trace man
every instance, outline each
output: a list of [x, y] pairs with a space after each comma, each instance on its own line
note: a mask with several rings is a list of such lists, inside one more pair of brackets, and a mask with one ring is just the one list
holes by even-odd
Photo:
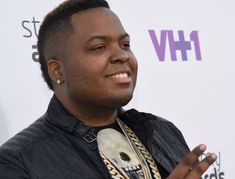
[[121, 107], [125, 105], [131, 100], [136, 81], [137, 71], [137, 62], [130, 48], [130, 38], [118, 18], [110, 9], [105, 0], [70, 0], [65, 2], [48, 14], [41, 26], [38, 39], [38, 48], [40, 56], [40, 63], [44, 78], [48, 85], [54, 92], [46, 114], [1, 147], [0, 152], [0, 178], [7, 179], [25, 178], [41, 179], [68, 179], [79, 178], [83, 179], [130, 178], [139, 178], [198, 179], [217, 158], [214, 154], [207, 157], [201, 162], [197, 162], [198, 157], [205, 151], [206, 145], [200, 145], [190, 152], [181, 133], [172, 123], [150, 114], [139, 112], [135, 110], [124, 111]]

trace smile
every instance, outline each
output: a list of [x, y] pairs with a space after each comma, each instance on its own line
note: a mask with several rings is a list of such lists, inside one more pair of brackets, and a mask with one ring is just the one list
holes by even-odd
[[121, 73], [116, 73], [108, 76], [109, 79], [112, 79], [113, 82], [123, 84], [128, 84], [132, 82], [132, 80], [129, 73], [127, 72], [119, 72]]
[[121, 73], [119, 74], [115, 74], [111, 76], [110, 77], [110, 78], [114, 78], [118, 79], [127, 78], [128, 76], [128, 74], [126, 73]]

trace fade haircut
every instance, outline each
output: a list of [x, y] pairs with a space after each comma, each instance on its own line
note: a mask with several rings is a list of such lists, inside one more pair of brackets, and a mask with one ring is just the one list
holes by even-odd
[[55, 59], [62, 57], [64, 52], [66, 43], [70, 35], [74, 33], [75, 31], [71, 21], [71, 17], [73, 14], [93, 8], [102, 7], [109, 8], [109, 5], [106, 0], [67, 0], [61, 4], [56, 8], [48, 14], [47, 14], [42, 23], [40, 27], [37, 46], [39, 54], [39, 61], [43, 77], [49, 88], [53, 91], [52, 81], [48, 73], [47, 61], [52, 58]]

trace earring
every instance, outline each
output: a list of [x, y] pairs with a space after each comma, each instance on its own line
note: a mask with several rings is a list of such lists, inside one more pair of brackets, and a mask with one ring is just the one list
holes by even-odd
[[58, 85], [61, 85], [62, 83], [63, 82], [59, 79], [56, 80], [56, 81]]

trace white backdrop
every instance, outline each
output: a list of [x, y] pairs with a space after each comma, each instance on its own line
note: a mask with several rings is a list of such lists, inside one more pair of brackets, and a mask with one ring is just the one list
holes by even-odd
[[[216, 163], [202, 178], [209, 179], [235, 179], [235, 173], [232, 168], [235, 158], [232, 153], [235, 147], [234, 133], [235, 119], [234, 107], [235, 99], [235, 79], [235, 56], [234, 49], [235, 35], [234, 10], [235, 4], [233, 0], [216, 1], [208, 0], [199, 0], [195, 1], [185, 0], [172, 1], [168, 0], [163, 1], [155, 0], [138, 1], [124, 0], [109, 0], [112, 10], [117, 13], [127, 31], [131, 36], [132, 48], [139, 62], [139, 76], [134, 98], [126, 108], [136, 108], [141, 111], [150, 112], [172, 121], [183, 133], [188, 143], [191, 148], [200, 143], [206, 143], [209, 151], [214, 151], [219, 157]], [[26, 0], [22, 1], [5, 1], [1, 3], [0, 20], [1, 24], [0, 33], [0, 47], [1, 51], [0, 80], [0, 145], [34, 121], [45, 112], [52, 93], [48, 89], [42, 78], [38, 63], [34, 62], [32, 58], [37, 59], [36, 49], [31, 46], [36, 44], [36, 35], [40, 24], [45, 14], [63, 0]], [[188, 60], [183, 60], [182, 52], [186, 53]], [[195, 54], [201, 51], [201, 59]], [[166, 54], [164, 58], [158, 59], [162, 54]], [[152, 39], [148, 31], [152, 30]], [[184, 51], [184, 47], [189, 50]], [[172, 60], [174, 56], [177, 60]]]

